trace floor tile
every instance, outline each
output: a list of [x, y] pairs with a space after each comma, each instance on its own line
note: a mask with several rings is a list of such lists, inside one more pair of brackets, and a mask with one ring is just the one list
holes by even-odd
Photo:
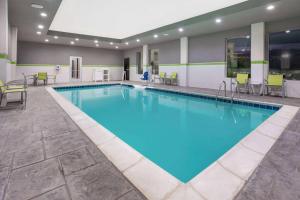
[[57, 159], [52, 159], [45, 161], [29, 166], [18, 169], [12, 172], [5, 200], [23, 200], [31, 198], [46, 192], [55, 188], [61, 185], [65, 184], [63, 177], [59, 169], [59, 165]]
[[87, 148], [83, 148], [78, 150], [77, 150], [63, 155], [59, 157], [59, 159], [63, 168], [64, 174], [67, 175], [95, 164], [95, 162], [90, 154], [86, 149]]
[[182, 185], [173, 192], [167, 199], [168, 200], [204, 200], [204, 198], [199, 195], [195, 190], [190, 187], [192, 186], [186, 185]]
[[67, 192], [66, 188], [63, 186], [48, 192], [42, 195], [32, 199], [33, 200], [70, 200], [70, 199]]
[[44, 160], [44, 155], [43, 146], [42, 142], [39, 142], [24, 150], [19, 151], [15, 152], [13, 167], [13, 168], [17, 168], [28, 165]]
[[140, 193], [135, 190], [131, 190], [131, 191], [123, 195], [119, 198], [117, 199], [120, 200], [145, 200], [147, 199], [143, 197]]
[[133, 188], [123, 176], [113, 168], [109, 167], [104, 167], [99, 164], [95, 165], [67, 176], [67, 183], [70, 189], [71, 195], [73, 200], [106, 200], [115, 199], [133, 189]]
[[252, 132], [241, 141], [241, 144], [257, 152], [262, 154], [266, 154], [270, 149], [275, 142], [275, 140], [271, 138], [258, 133], [254, 131], [255, 132]]

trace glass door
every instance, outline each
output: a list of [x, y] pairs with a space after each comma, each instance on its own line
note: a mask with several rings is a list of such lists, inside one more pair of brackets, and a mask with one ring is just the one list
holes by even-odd
[[82, 58], [80, 57], [75, 57], [71, 56], [70, 59], [70, 77], [71, 81], [81, 81], [81, 72]]

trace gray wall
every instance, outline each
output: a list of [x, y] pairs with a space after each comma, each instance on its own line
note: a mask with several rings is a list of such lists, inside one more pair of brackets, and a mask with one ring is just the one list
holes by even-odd
[[180, 40], [172, 40], [174, 41], [170, 41], [161, 43], [153, 44], [149, 45], [149, 49], [159, 49], [159, 63], [162, 64], [176, 64], [180, 63]]
[[239, 29], [216, 33], [211, 34], [192, 37], [189, 38], [189, 54], [188, 59], [189, 63], [213, 62], [221, 62], [225, 61], [225, 40], [231, 38], [244, 36], [252, 34], [251, 33], [251, 27], [249, 26], [250, 27], [246, 27]]
[[83, 65], [103, 64], [116, 65], [123, 65], [123, 55], [122, 51], [105, 49], [84, 47], [81, 47], [62, 45], [47, 44], [28, 42], [18, 42], [18, 64], [69, 64], [70, 56], [77, 56], [82, 57]]
[[129, 58], [130, 60], [130, 65], [136, 65], [136, 54], [137, 52], [141, 52], [142, 54], [142, 47], [138, 47], [140, 48], [135, 48], [127, 50], [124, 50], [123, 53], [123, 57], [125, 58]]

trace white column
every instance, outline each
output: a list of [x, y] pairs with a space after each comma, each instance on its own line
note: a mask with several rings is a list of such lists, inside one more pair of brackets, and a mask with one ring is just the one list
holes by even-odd
[[143, 72], [148, 71], [148, 68], [149, 64], [148, 65], [149, 58], [149, 54], [148, 56], [149, 52], [148, 45], [143, 45], [143, 54], [142, 52], [143, 57], [142, 61], [143, 65]]
[[265, 61], [265, 25], [264, 21], [259, 23], [253, 24], [251, 26], [251, 82], [255, 84], [262, 84], [267, 75], [268, 71], [268, 66]]
[[8, 13], [7, 0], [0, 0], [0, 80], [7, 81], [8, 63]]
[[187, 86], [189, 85], [188, 82], [189, 71], [188, 64], [188, 37], [184, 37], [180, 38], [180, 62], [181, 66], [180, 67], [180, 71], [178, 79], [179, 79], [179, 85], [183, 86]]
[[11, 79], [16, 79], [16, 71], [17, 55], [17, 43], [18, 31], [17, 27], [12, 27], [11, 30], [11, 50], [10, 54], [11, 62]]

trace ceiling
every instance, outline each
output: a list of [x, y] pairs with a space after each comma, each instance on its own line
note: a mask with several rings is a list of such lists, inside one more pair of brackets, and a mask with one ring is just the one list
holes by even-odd
[[63, 0], [56, 14], [50, 27], [50, 30], [80, 34], [91, 35], [109, 38], [123, 39], [171, 24], [194, 17], [201, 15], [247, 1], [247, 0], [179, 0], [128, 0], [124, 1], [116, 0], [88, 0], [88, 4], [86, 0]]
[[[12, 26], [18, 27], [18, 36], [20, 41], [44, 42], [47, 38], [50, 44], [56, 44], [71, 45], [70, 42], [73, 41], [75, 46], [96, 47], [94, 40], [99, 40], [97, 48], [126, 49], [133, 48], [145, 44], [149, 44], [173, 40], [185, 36], [192, 36], [217, 32], [248, 26], [253, 23], [264, 21], [269, 22], [300, 16], [300, 5], [299, 0], [250, 0], [246, 1], [242, 0], [188, 0], [183, 1], [175, 0], [166, 0], [162, 1], [156, 0], [149, 1], [145, 0], [128, 0], [124, 1], [112, 0], [108, 1], [100, 0], [89, 0], [88, 6], [85, 0], [9, 0], [9, 21]], [[43, 9], [32, 8], [30, 3], [35, 3], [43, 5]], [[275, 6], [275, 10], [267, 11], [266, 7], [271, 4]], [[40, 24], [44, 25], [44, 29], [40, 30], [36, 27]], [[40, 17], [41, 12], [47, 13], [48, 17]], [[216, 18], [220, 18], [223, 21], [219, 24], [215, 22]], [[184, 32], [179, 32], [177, 28], [183, 28]], [[41, 35], [36, 34], [37, 31], [42, 31]], [[157, 34], [157, 38], [152, 37]], [[55, 40], [54, 36], [59, 36]], [[140, 38], [140, 42], [135, 41]], [[103, 18], [106, 20], [98, 20]], [[79, 39], [77, 42], [75, 38]]]

